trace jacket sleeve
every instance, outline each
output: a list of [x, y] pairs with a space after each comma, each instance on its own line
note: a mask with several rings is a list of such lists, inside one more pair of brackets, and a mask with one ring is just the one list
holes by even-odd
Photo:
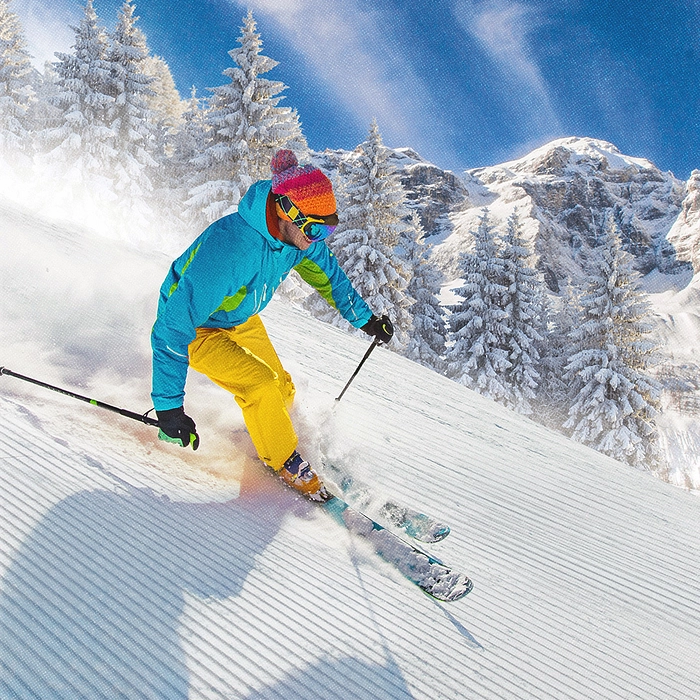
[[153, 354], [153, 374], [152, 399], [156, 410], [166, 410], [183, 406], [185, 392], [184, 388], [189, 364], [188, 346], [196, 336], [196, 329], [204, 324], [220, 305], [235, 272], [226, 269], [225, 256], [217, 255], [211, 250], [204, 247], [197, 254], [188, 268], [178, 281], [163, 304], [152, 330], [151, 339]]
[[372, 316], [372, 311], [355, 289], [339, 265], [337, 259], [324, 242], [320, 241], [314, 244], [309, 248], [305, 257], [295, 268], [302, 278], [319, 292], [323, 298], [345, 318], [353, 326], [359, 328], [366, 324]]

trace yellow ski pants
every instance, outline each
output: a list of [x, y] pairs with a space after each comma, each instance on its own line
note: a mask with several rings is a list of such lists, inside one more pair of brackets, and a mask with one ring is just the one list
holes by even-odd
[[295, 388], [290, 375], [284, 370], [259, 315], [254, 315], [243, 324], [229, 329], [209, 328], [198, 328], [194, 339], [189, 346], [189, 358], [190, 366], [233, 394], [242, 411], [247, 428], [260, 459], [278, 471], [296, 448], [298, 440], [288, 412], [294, 398]]

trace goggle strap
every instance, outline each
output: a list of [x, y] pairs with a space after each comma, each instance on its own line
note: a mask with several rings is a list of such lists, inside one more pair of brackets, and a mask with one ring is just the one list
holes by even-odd
[[286, 215], [290, 217], [294, 224], [300, 227], [306, 222], [306, 218], [287, 195], [277, 194], [275, 196], [276, 200]]
[[281, 194], [275, 194], [276, 200], [286, 215], [289, 216], [293, 223], [303, 230], [303, 227], [309, 223], [318, 223], [326, 225], [337, 225], [338, 221], [337, 214], [330, 215], [325, 217], [310, 215], [304, 215], [287, 195]]

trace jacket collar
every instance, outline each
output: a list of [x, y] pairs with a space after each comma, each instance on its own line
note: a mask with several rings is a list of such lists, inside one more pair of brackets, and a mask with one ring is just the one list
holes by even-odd
[[[274, 221], [270, 222], [268, 210], [272, 184], [271, 180], [261, 180], [252, 184], [238, 205], [238, 213], [248, 224], [262, 235], [273, 249], [278, 250], [285, 248], [296, 248], [292, 245], [281, 240], [278, 236], [280, 235], [276, 212], [274, 214]], [[272, 210], [274, 213], [274, 201], [272, 201]]]
[[279, 221], [275, 205], [274, 194], [270, 191], [268, 194], [266, 205], [266, 223], [268, 232], [277, 240], [282, 241], [282, 238], [279, 226]]

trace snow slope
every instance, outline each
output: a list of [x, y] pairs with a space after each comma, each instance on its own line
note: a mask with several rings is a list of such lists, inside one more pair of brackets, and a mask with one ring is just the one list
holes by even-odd
[[[322, 324], [280, 300], [263, 313], [268, 329], [299, 390], [296, 414], [303, 450], [318, 464], [322, 454], [381, 494], [390, 494], [449, 522], [453, 533], [431, 551], [470, 573], [476, 588], [467, 598], [452, 604], [436, 604], [375, 555], [367, 543], [279, 485], [257, 461], [233, 399], [195, 375], [188, 380], [187, 408], [197, 421], [203, 444], [197, 454], [157, 442], [153, 429], [7, 377], [0, 382], [0, 698], [660, 698], [694, 698], [700, 683], [699, 498], [569, 441], [385, 349], [376, 350], [340, 403], [334, 401], [368, 344]], [[157, 289], [168, 263], [167, 255], [145, 255], [0, 204], [1, 278], [0, 364], [135, 410], [148, 409], [149, 371], [148, 338]]]

